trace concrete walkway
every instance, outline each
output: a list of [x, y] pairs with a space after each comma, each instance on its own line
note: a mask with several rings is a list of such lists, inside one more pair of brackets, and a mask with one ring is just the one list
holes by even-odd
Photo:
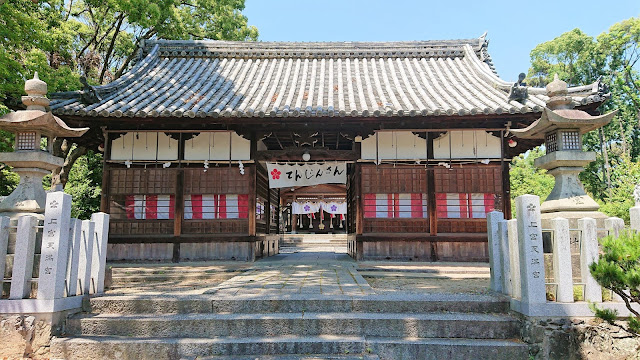
[[258, 261], [254, 265], [252, 269], [228, 280], [213, 289], [206, 292], [221, 297], [284, 297], [297, 294], [316, 295], [333, 295], [358, 296], [374, 294], [373, 289], [356, 270], [356, 262], [347, 255], [342, 253], [324, 252], [300, 252], [291, 254], [281, 254]]

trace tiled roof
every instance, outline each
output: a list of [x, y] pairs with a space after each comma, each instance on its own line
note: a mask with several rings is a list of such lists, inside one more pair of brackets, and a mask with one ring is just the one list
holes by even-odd
[[[112, 83], [94, 88], [100, 100], [92, 104], [83, 104], [80, 92], [67, 93], [51, 103], [53, 114], [97, 117], [293, 117], [372, 117], [469, 115], [541, 112], [548, 98], [544, 88], [527, 88], [528, 96], [522, 100], [508, 100], [512, 84], [501, 80], [496, 74], [486, 49], [488, 42], [482, 37], [477, 39], [443, 41], [312, 43], [199, 41], [148, 41], [145, 45], [141, 60], [133, 69]], [[603, 101], [603, 96], [596, 84], [568, 89], [576, 105]]]

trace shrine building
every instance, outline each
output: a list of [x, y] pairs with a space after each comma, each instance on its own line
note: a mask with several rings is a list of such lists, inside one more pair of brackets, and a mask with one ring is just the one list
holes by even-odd
[[[513, 157], [540, 144], [543, 140], [519, 139], [509, 130], [525, 128], [539, 118], [549, 99], [545, 89], [500, 80], [495, 70], [484, 38], [440, 41], [310, 43], [201, 41], [145, 41], [135, 67], [110, 84], [55, 95], [50, 109], [70, 126], [102, 129], [104, 140], [104, 169], [101, 210], [111, 215], [108, 251], [109, 260], [171, 260], [176, 261], [229, 259], [249, 261], [278, 253], [279, 239], [286, 233], [347, 233], [349, 254], [357, 260], [390, 259], [433, 261], [488, 261], [486, 213], [498, 209], [510, 219], [509, 164]], [[569, 89], [568, 95], [576, 107], [593, 114], [607, 95], [599, 82]]]

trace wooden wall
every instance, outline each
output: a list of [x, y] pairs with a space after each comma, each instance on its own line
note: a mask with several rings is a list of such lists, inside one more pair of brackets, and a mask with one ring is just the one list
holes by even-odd
[[[495, 165], [483, 165], [469, 164], [459, 167], [454, 165], [449, 169], [442, 167], [436, 167], [434, 170], [435, 193], [486, 193], [493, 194], [495, 198], [494, 208], [498, 210], [503, 210], [504, 206], [502, 182], [502, 172], [500, 167]], [[437, 218], [437, 233], [486, 233], [487, 229], [486, 224], [486, 218], [474, 218], [447, 219]]]
[[[387, 194], [410, 193], [427, 195], [427, 171], [424, 166], [402, 165], [382, 165], [378, 166], [371, 164], [361, 165], [361, 197], [364, 201], [364, 194]], [[379, 218], [363, 217], [362, 233], [429, 233], [429, 223], [428, 218], [425, 213], [425, 217], [419, 218]]]
[[[392, 259], [434, 261], [488, 261], [488, 252], [486, 232], [486, 219], [483, 214], [468, 214], [439, 217], [438, 205], [436, 201], [437, 194], [461, 194], [468, 197], [483, 195], [486, 199], [482, 211], [496, 210], [504, 210], [503, 168], [496, 164], [485, 165], [481, 164], [453, 165], [448, 169], [442, 166], [406, 165], [395, 165], [356, 164], [347, 188], [350, 201], [349, 219], [355, 222], [355, 231], [351, 230], [348, 242], [348, 253], [358, 260], [379, 260]], [[392, 216], [363, 216], [366, 194], [426, 194], [428, 218], [400, 218]]]
[[[165, 168], [140, 168], [110, 167], [105, 172], [106, 197], [110, 200], [103, 203], [103, 210], [111, 214], [108, 260], [214, 260], [219, 259], [253, 261], [256, 257], [269, 256], [277, 253], [278, 238], [257, 237], [256, 232], [260, 234], [277, 234], [277, 223], [279, 195], [277, 190], [269, 190], [265, 170], [252, 164], [246, 164], [244, 176], [237, 166], [210, 167], [205, 173], [203, 167]], [[216, 210], [211, 206], [196, 207], [193, 202], [193, 196], [216, 200]], [[149, 209], [160, 196], [164, 199], [163, 208], [157, 205], [155, 210]], [[223, 216], [217, 208], [218, 202], [224, 198], [226, 202]], [[262, 202], [262, 213], [256, 214], [256, 201]], [[276, 203], [272, 207], [270, 201]], [[190, 210], [189, 216], [184, 215]], [[199, 216], [194, 215], [199, 210]]]
[[109, 209], [103, 211], [110, 213], [110, 235], [138, 236], [166, 234], [174, 234], [174, 220], [142, 219], [131, 219], [127, 212], [126, 204], [128, 196], [145, 195], [173, 195], [176, 191], [177, 172], [173, 169], [159, 169], [155, 168], [145, 169], [131, 169], [122, 168], [118, 169], [110, 169], [108, 177]]

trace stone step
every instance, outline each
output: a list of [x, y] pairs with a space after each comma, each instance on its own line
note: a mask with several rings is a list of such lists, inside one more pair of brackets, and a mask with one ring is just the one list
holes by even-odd
[[505, 339], [517, 337], [519, 333], [519, 323], [513, 316], [500, 314], [430, 313], [426, 314], [388, 313], [304, 313], [238, 314], [145, 314], [133, 315], [111, 314], [83, 314], [70, 317], [67, 322], [67, 334], [94, 336], [105, 335], [135, 337], [200, 338], [235, 336], [239, 337], [292, 335], [303, 336], [340, 335], [401, 337], [436, 337], [482, 339]]
[[207, 295], [189, 296], [104, 296], [92, 298], [90, 302], [93, 313], [131, 314], [174, 314], [197, 313], [265, 313], [310, 312], [325, 312], [338, 313], [367, 312], [372, 313], [393, 311], [395, 313], [457, 312], [462, 313], [505, 313], [509, 311], [509, 303], [505, 298], [487, 295], [451, 294], [422, 294], [402, 296], [386, 295], [371, 295], [364, 298], [357, 298], [345, 296], [336, 296], [329, 298], [321, 296], [293, 295], [286, 299], [276, 299], [269, 297], [240, 298], [221, 298]]
[[348, 236], [345, 234], [335, 234], [333, 235], [286, 235], [281, 239], [280, 244], [302, 244], [325, 243], [334, 243], [347, 244], [348, 240]]
[[346, 248], [348, 245], [346, 242], [344, 243], [333, 242], [329, 243], [321, 243], [317, 242], [319, 243], [281, 243], [279, 247], [279, 249], [290, 247], [305, 248], [313, 248], [334, 247], [342, 247]]
[[307, 246], [311, 247], [316, 246], [345, 246], [345, 248], [348, 244], [347, 241], [308, 241], [300, 242], [294, 241], [290, 241], [288, 242], [283, 242], [279, 243], [279, 247], [296, 246]]
[[335, 336], [307, 337], [289, 336], [240, 338], [236, 337], [196, 338], [132, 338], [113, 336], [96, 337], [68, 338], [53, 339], [51, 343], [51, 359], [75, 360], [98, 359], [118, 359], [125, 360], [150, 359], [155, 360], [194, 359], [199, 357], [220, 355], [225, 356], [309, 354], [325, 355], [356, 354], [365, 354], [365, 342], [363, 337], [357, 336]]
[[[166, 360], [173, 359], [295, 359], [363, 359], [400, 360], [409, 359], [434, 360], [439, 359], [454, 360], [479, 359], [512, 360], [529, 358], [528, 347], [519, 341], [511, 340], [483, 340], [428, 338], [398, 339], [388, 338], [366, 338], [358, 336], [288, 337], [284, 336], [272, 337], [233, 338], [227, 337], [206, 339], [196, 338], [127, 338], [107, 336], [101, 337], [66, 338], [53, 338], [51, 346], [51, 359], [120, 359], [124, 360], [141, 359]], [[293, 358], [289, 355], [300, 355]], [[253, 354], [258, 357], [248, 357]]]
[[528, 346], [519, 340], [498, 340], [423, 338], [407, 338], [403, 339], [391, 338], [367, 338], [366, 345], [366, 350], [377, 355], [384, 360], [412, 360], [416, 359], [425, 360], [457, 360], [480, 359], [503, 360], [520, 360], [531, 359]]
[[311, 354], [299, 355], [293, 354], [281, 354], [277, 355], [238, 355], [224, 356], [226, 355], [215, 356], [197, 357], [197, 360], [275, 360], [381, 360], [378, 356], [373, 354], [355, 355], [345, 355], [317, 354], [313, 355]]

